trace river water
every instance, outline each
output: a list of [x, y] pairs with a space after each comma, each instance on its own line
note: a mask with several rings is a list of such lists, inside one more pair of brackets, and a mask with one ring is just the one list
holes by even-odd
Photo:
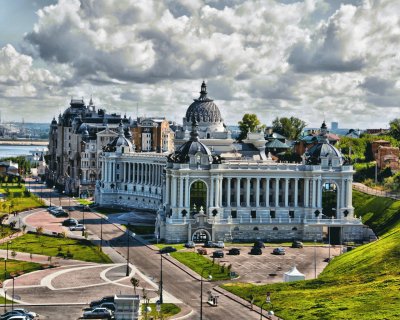
[[47, 149], [45, 146], [35, 145], [4, 145], [0, 144], [0, 158], [12, 157], [28, 155], [31, 155], [31, 151], [36, 151], [38, 152], [43, 150], [43, 149], [47, 151]]

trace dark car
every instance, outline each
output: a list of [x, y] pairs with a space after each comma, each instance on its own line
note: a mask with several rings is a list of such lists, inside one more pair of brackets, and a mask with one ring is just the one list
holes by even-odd
[[85, 311], [83, 314], [83, 318], [88, 319], [88, 318], [97, 319], [105, 319], [103, 318], [111, 319], [112, 317], [112, 311], [106, 308], [94, 308], [94, 309], [89, 311]]
[[259, 247], [253, 247], [250, 252], [250, 254], [255, 255], [261, 255], [262, 253], [262, 249]]
[[105, 302], [109, 303], [111, 303], [109, 302], [114, 303], [114, 296], [106, 296], [102, 298], [103, 299], [93, 301], [90, 303], [90, 307], [93, 308], [93, 307], [101, 305], [103, 303], [107, 303]]
[[265, 244], [261, 241], [258, 240], [257, 242], [256, 240], [253, 246], [253, 247], [264, 248], [265, 248]]
[[277, 247], [279, 248], [275, 248], [272, 253], [276, 255], [285, 255], [285, 249], [281, 247]]
[[228, 253], [230, 254], [228, 255], [240, 255], [240, 249], [236, 248], [231, 248]]
[[21, 311], [13, 310], [15, 311], [10, 311], [0, 316], [0, 319], [2, 320], [6, 320], [12, 317], [19, 316], [24, 316], [28, 319], [33, 319], [34, 317], [27, 313]]
[[218, 250], [213, 252], [213, 256], [211, 257], [216, 258], [223, 258], [224, 256], [224, 252], [222, 250]]
[[293, 241], [291, 247], [294, 248], [303, 248], [303, 243], [299, 241]]
[[186, 242], [184, 246], [187, 248], [195, 248], [195, 243], [193, 241], [189, 241], [187, 242]]
[[216, 247], [215, 243], [212, 241], [208, 241], [203, 245], [208, 248], [212, 248]]
[[69, 216], [67, 212], [63, 210], [56, 210], [58, 211], [53, 211], [53, 215], [56, 217], [67, 217]]
[[162, 250], [161, 248], [159, 252], [162, 253], [167, 253], [176, 252], [177, 250], [177, 249], [171, 246], [165, 246], [167, 247], [163, 247]]
[[67, 219], [62, 222], [62, 225], [65, 226], [75, 226], [79, 224], [77, 220], [72, 218], [68, 219]]

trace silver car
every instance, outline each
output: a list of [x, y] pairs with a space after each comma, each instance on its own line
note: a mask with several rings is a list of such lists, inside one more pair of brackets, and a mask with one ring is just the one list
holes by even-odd
[[70, 226], [69, 229], [71, 231], [81, 231], [86, 230], [86, 227], [82, 224], [76, 224], [78, 225]]

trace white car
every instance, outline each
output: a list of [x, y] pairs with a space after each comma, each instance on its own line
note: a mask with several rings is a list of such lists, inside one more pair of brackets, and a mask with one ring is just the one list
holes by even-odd
[[109, 309], [105, 308], [95, 308], [95, 309], [88, 311], [84, 312], [83, 314], [83, 318], [96, 318], [94, 319], [103, 318], [111, 318], [112, 314], [112, 313]]
[[224, 242], [223, 241], [219, 241], [215, 243], [215, 247], [220, 248], [224, 248], [225, 246], [224, 247]]
[[79, 231], [86, 230], [85, 226], [82, 224], [77, 224], [73, 226], [70, 226], [69, 229], [71, 231]]
[[35, 318], [36, 317], [38, 316], [37, 313], [30, 311], [27, 310], [22, 308], [14, 308], [14, 311], [17, 311], [22, 312], [31, 316]]
[[30, 320], [32, 319], [28, 316], [20, 315], [16, 316], [13, 316], [7, 319], [8, 320]]

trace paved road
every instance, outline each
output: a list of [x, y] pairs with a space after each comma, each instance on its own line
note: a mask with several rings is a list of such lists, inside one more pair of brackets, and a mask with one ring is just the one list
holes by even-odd
[[[164, 260], [163, 271], [163, 276], [164, 290], [180, 300], [186, 305], [193, 309], [193, 313], [186, 319], [196, 319], [199, 317], [200, 303], [200, 282], [198, 276], [194, 277], [167, 260]], [[260, 319], [259, 314], [240, 304], [224, 296], [220, 296], [218, 307], [212, 307], [205, 303], [207, 295], [207, 291], [211, 290], [217, 284], [213, 283], [203, 282], [203, 319], [217, 320], [220, 319]], [[102, 232], [103, 239], [107, 241], [106, 245], [110, 245], [123, 256], [127, 257], [127, 240], [126, 233], [104, 219], [102, 227], [100, 216], [92, 212], [85, 212], [85, 222], [89, 232], [100, 238]], [[160, 272], [160, 257], [157, 251], [135, 240], [131, 241], [130, 258], [130, 262], [146, 276], [155, 282], [159, 282]], [[43, 198], [49, 199], [50, 193], [52, 198], [52, 204], [59, 205], [60, 199], [63, 206], [68, 204], [75, 205], [74, 201], [67, 200], [66, 198], [57, 196], [44, 186], [31, 184], [31, 191], [40, 191]], [[72, 211], [71, 216], [82, 220], [82, 213], [79, 211]]]

